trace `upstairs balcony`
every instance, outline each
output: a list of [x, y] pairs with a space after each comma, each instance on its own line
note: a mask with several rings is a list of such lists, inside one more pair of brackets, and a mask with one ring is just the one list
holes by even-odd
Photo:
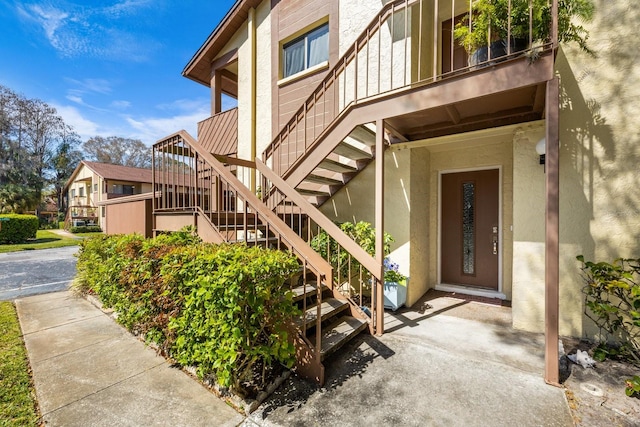
[[[481, 37], [463, 38], [465, 33], [477, 34], [483, 23], [476, 1], [462, 0], [397, 0], [385, 4], [378, 15], [347, 50], [263, 153], [263, 161], [292, 185], [296, 186], [325, 159], [339, 159], [338, 145], [344, 146], [346, 138], [363, 125], [382, 119], [391, 142], [406, 142], [540, 119], [544, 116], [546, 82], [553, 77], [552, 15], [547, 3], [539, 0], [493, 0], [503, 6], [505, 15], [498, 26], [488, 27]], [[355, 149], [367, 149], [356, 143]]]

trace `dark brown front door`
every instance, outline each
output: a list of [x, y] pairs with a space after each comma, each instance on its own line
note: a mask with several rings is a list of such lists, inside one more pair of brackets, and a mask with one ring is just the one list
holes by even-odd
[[498, 291], [499, 223], [499, 171], [494, 169], [479, 171], [442, 174], [441, 247], [441, 283], [467, 285]]

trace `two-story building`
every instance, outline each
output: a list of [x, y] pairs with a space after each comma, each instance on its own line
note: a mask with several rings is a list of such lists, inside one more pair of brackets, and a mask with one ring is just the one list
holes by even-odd
[[106, 221], [106, 207], [98, 205], [108, 200], [146, 193], [150, 193], [152, 188], [152, 170], [82, 160], [78, 165], [69, 179], [63, 191], [67, 198], [68, 209], [65, 222], [66, 227], [81, 225], [97, 225], [105, 229]]
[[[594, 21], [585, 24], [595, 57], [571, 45], [559, 45], [556, 34], [557, 14], [551, 8], [549, 38], [525, 41], [526, 47], [516, 49], [505, 42], [505, 51], [495, 57], [468, 54], [452, 35], [452, 23], [473, 19], [469, 1], [447, 0], [364, 1], [360, 0], [238, 0], [185, 67], [182, 75], [211, 89], [211, 117], [198, 124], [197, 138], [181, 131], [162, 139], [153, 147], [156, 167], [154, 218], [156, 230], [174, 230], [191, 223], [206, 240], [263, 243], [292, 250], [311, 275], [331, 289], [331, 297], [349, 303], [348, 315], [367, 324], [372, 333], [382, 334], [383, 230], [393, 236], [391, 258], [408, 278], [406, 305], [414, 305], [430, 288], [511, 301], [514, 328], [547, 333], [547, 381], [557, 383], [557, 335], [592, 336], [597, 330], [584, 314], [581, 277], [576, 255], [599, 260], [639, 256], [640, 196], [636, 193], [640, 134], [635, 123], [640, 67], [628, 52], [635, 52], [633, 30], [640, 20], [629, 0], [604, 5], [597, 0]], [[376, 227], [376, 255], [365, 254], [332, 223], [367, 221]], [[335, 257], [342, 265], [332, 267], [311, 252], [309, 242], [322, 233], [331, 235], [347, 255]], [[326, 339], [320, 333], [300, 339], [314, 376], [321, 378]], [[188, 164], [191, 197], [178, 199], [170, 193], [173, 165]], [[323, 332], [324, 304], [319, 287], [309, 286], [320, 301], [309, 322]], [[237, 99], [237, 108], [222, 112], [222, 94]]]

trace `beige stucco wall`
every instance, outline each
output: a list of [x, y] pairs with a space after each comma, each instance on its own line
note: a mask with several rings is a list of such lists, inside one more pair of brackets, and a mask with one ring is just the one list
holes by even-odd
[[545, 179], [544, 166], [540, 165], [538, 155], [535, 150], [535, 146], [545, 133], [545, 122], [520, 126], [515, 133], [513, 147], [513, 264], [512, 304], [513, 324], [514, 328], [540, 332], [544, 330], [545, 258]]
[[[242, 27], [222, 50], [218, 56], [222, 56], [233, 49], [238, 49], [238, 60], [237, 64], [238, 72], [238, 157], [244, 159], [251, 160], [251, 135], [252, 103], [256, 101], [256, 154], [260, 154], [272, 140], [271, 129], [272, 112], [271, 63], [271, 20], [270, 16], [271, 6], [270, 0], [265, 0], [255, 9], [255, 47], [256, 57], [253, 58], [252, 41], [249, 37], [249, 20]], [[248, 168], [239, 167], [237, 177], [248, 186], [250, 182], [250, 172]], [[256, 73], [255, 101], [252, 84], [254, 60]]]
[[[389, 149], [385, 151], [385, 231], [393, 237], [391, 258], [399, 264], [401, 272], [406, 275], [411, 275], [411, 265], [409, 257], [410, 237], [411, 179], [410, 149], [401, 150]], [[322, 206], [320, 210], [333, 221], [342, 222], [349, 221], [354, 222], [365, 221], [371, 223], [375, 228], [375, 198], [373, 182], [375, 182], [375, 160]]]
[[640, 257], [640, 194], [637, 190], [640, 153], [640, 133], [637, 119], [640, 115], [640, 63], [637, 58], [637, 28], [640, 23], [640, 11], [633, 0], [610, 2], [595, 0], [596, 14], [592, 23], [586, 25], [590, 32], [589, 45], [598, 55], [594, 58], [569, 45], [562, 48], [557, 59], [557, 70], [561, 83], [560, 121], [561, 191], [560, 220], [561, 270], [561, 333], [584, 330], [586, 336], [591, 336], [595, 331], [592, 322], [581, 315], [582, 303], [580, 270], [574, 255], [583, 254], [588, 260], [609, 261], [619, 257]]

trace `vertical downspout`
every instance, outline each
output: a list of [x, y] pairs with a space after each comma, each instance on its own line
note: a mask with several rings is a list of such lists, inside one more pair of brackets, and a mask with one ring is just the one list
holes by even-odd
[[[559, 386], [559, 251], [559, 164], [560, 160], [559, 139], [559, 78], [555, 76], [547, 82], [546, 99], [546, 150], [545, 161], [546, 177], [545, 238], [545, 380], [549, 385]], [[558, 45], [558, 0], [552, 0], [552, 26], [551, 30], [554, 59]]]
[[[257, 122], [256, 118], [257, 104], [257, 90], [256, 92], [257, 82], [256, 31], [255, 12], [255, 8], [251, 8], [249, 11], [248, 20], [248, 37], [250, 45], [251, 54], [250, 61], [251, 79], [250, 100], [250, 134], [251, 152], [250, 159], [254, 161], [257, 154], [256, 130]], [[250, 189], [254, 194], [256, 191], [256, 172], [255, 168], [250, 168]]]

